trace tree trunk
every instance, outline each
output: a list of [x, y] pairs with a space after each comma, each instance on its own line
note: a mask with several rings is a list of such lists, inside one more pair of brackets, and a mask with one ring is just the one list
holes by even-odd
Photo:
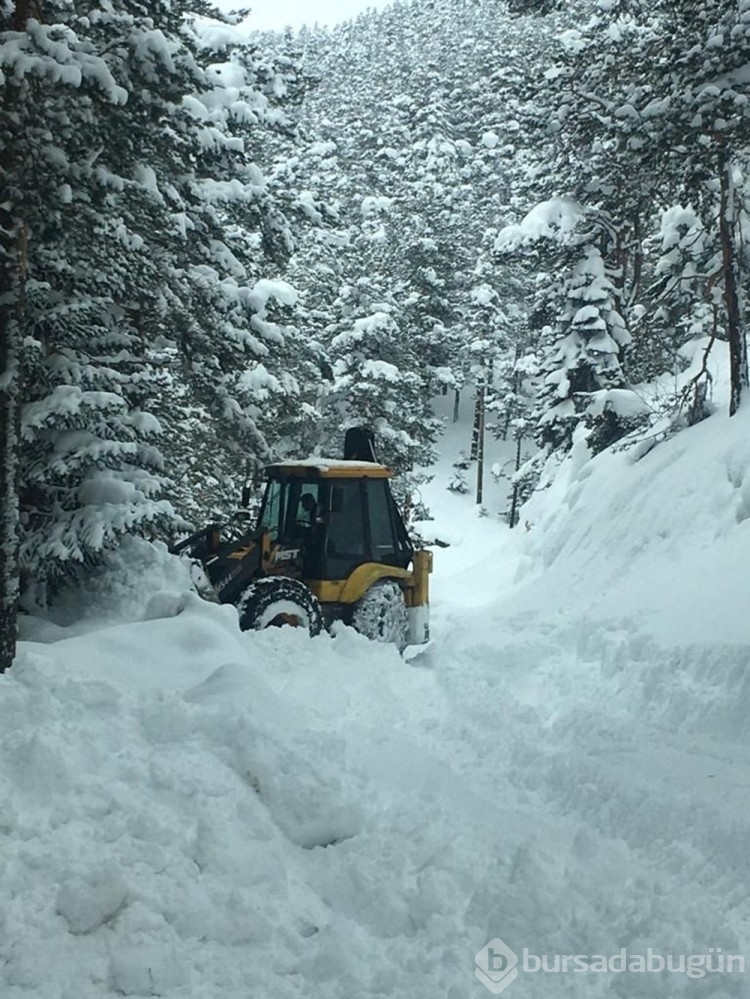
[[481, 505], [483, 501], [484, 452], [485, 420], [485, 397], [486, 389], [484, 383], [478, 388], [477, 401], [477, 405], [478, 423], [476, 428], [477, 432], [477, 484], [476, 503]]
[[[519, 482], [514, 482], [512, 493], [511, 507], [509, 519], [509, 525], [511, 529], [516, 526], [518, 515], [518, 503], [520, 488]], [[517, 441], [515, 464], [515, 472], [518, 472], [521, 463], [522, 445], [523, 436], [520, 432]]]
[[481, 389], [478, 387], [476, 398], [470, 453], [470, 460], [476, 460], [478, 456], [479, 434], [481, 415], [481, 408], [480, 399]]
[[728, 156], [724, 153], [721, 160], [720, 185], [721, 192], [719, 226], [722, 251], [724, 292], [730, 360], [730, 415], [734, 415], [739, 408], [743, 391], [748, 388], [748, 362], [746, 338], [740, 310], [737, 282], [736, 265], [736, 250], [733, 231], [734, 199], [730, 172], [732, 167]]
[[511, 391], [513, 395], [514, 404], [513, 407], [506, 406], [502, 437], [503, 441], [506, 441], [510, 428], [511, 419], [517, 414], [511, 411], [517, 409], [517, 398], [520, 392], [522, 380], [520, 372], [516, 368], [521, 355], [521, 347], [518, 342], [515, 347], [514, 368], [511, 383]]
[[456, 389], [454, 397], [453, 418], [454, 423], [458, 422], [459, 416], [460, 393], [460, 389]]
[[627, 300], [629, 305], [635, 303], [638, 299], [643, 272], [644, 254], [641, 227], [640, 211], [634, 216], [633, 229], [634, 254], [633, 261], [633, 273], [632, 280]]
[[[0, 366], [0, 672], [7, 670], [12, 664], [16, 651], [19, 586], [18, 548], [18, 432], [20, 407], [19, 402], [19, 329], [13, 301], [16, 297], [13, 272], [18, 272], [13, 259], [5, 258], [0, 274]], [[5, 212], [0, 212], [0, 227], [4, 228]], [[4, 245], [0, 250], [4, 257], [8, 249]]]
[[[13, 30], [18, 31], [25, 31], [30, 14], [31, 0], [16, 0], [14, 9], [13, 26]], [[37, 16], [41, 18], [41, 3], [39, 3]]]
[[[19, 589], [19, 531], [18, 473], [20, 409], [20, 372], [21, 312], [26, 259], [26, 230], [20, 208], [19, 178], [22, 174], [19, 149], [23, 131], [19, 108], [22, 116], [25, 86], [6, 83], [2, 89], [3, 102], [0, 106], [0, 173], [3, 189], [0, 198], [0, 672], [5, 672], [12, 664], [16, 654]], [[16, 31], [25, 31], [29, 13], [29, 0], [16, 0], [12, 25]]]

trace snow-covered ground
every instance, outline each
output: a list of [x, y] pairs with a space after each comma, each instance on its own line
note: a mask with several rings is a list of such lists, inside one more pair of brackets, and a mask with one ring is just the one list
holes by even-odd
[[475, 956], [495, 937], [518, 955], [517, 974], [497, 960], [499, 943], [483, 959], [496, 993], [533, 999], [568, 996], [726, 999], [750, 994], [750, 972], [670, 972], [574, 970], [533, 972], [534, 957], [637, 955], [710, 957], [714, 968], [729, 954], [750, 957], [750, 584], [750, 409], [730, 421], [720, 414], [664, 443], [636, 462], [628, 451], [585, 462], [575, 453], [555, 485], [531, 500], [522, 527], [510, 533], [495, 513], [505, 507], [505, 488], [489, 483], [483, 518], [470, 496], [445, 490], [467, 426], [449, 427], [442, 466], [423, 493], [436, 519], [428, 531], [452, 544], [435, 555], [432, 646], [409, 662], [347, 629], [311, 640], [293, 630], [241, 635], [233, 609], [208, 605], [186, 591], [186, 576], [168, 557], [133, 544], [123, 568], [90, 594], [88, 615], [71, 627], [31, 622], [16, 667], [0, 681], [0, 996], [9, 999], [90, 999], [125, 995], [207, 999], [460, 998], [492, 994], [475, 975]]

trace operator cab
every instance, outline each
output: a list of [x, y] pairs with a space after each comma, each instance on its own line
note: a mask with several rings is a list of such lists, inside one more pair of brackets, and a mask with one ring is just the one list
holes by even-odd
[[359, 565], [372, 562], [406, 569], [412, 559], [413, 549], [404, 524], [392, 496], [389, 483], [390, 469], [373, 462], [313, 460], [283, 463], [267, 467], [268, 482], [257, 528], [269, 531], [272, 546], [279, 550], [276, 557], [279, 571], [314, 580], [344, 580]]

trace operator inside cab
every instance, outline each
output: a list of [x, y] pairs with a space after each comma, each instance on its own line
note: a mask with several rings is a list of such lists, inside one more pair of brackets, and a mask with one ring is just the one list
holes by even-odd
[[303, 526], [308, 527], [312, 526], [315, 520], [316, 507], [317, 505], [316, 500], [312, 493], [306, 492], [301, 495], [300, 500], [300, 509], [298, 513], [298, 523]]

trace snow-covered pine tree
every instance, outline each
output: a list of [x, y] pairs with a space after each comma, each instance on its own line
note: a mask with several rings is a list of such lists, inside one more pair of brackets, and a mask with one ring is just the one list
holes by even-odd
[[[344, 428], [356, 423], [367, 422], [377, 434], [383, 458], [401, 472], [412, 467], [416, 459], [430, 460], [434, 426], [427, 401], [435, 389], [435, 369], [439, 367], [440, 329], [437, 318], [423, 324], [410, 309], [420, 296], [409, 287], [406, 270], [419, 269], [422, 261], [407, 267], [406, 253], [413, 236], [402, 231], [408, 219], [390, 196], [404, 164], [394, 146], [406, 111], [396, 100], [392, 106], [392, 117], [382, 118], [387, 102], [376, 107], [370, 94], [359, 90], [367, 65], [355, 59], [367, 42], [367, 23], [359, 38], [351, 25], [336, 31], [333, 41], [344, 35], [348, 41], [345, 51], [336, 50], [336, 59], [324, 54], [318, 70], [322, 85], [312, 92], [305, 125], [313, 137], [309, 190], [315, 205], [326, 204], [336, 228], [309, 231], [292, 265], [299, 278], [313, 333], [329, 355], [335, 383], [325, 401], [323, 450], [339, 452]], [[322, 91], [336, 79], [341, 90]], [[425, 280], [429, 282], [429, 266], [424, 267]]]
[[[11, 396], [18, 407], [14, 426], [3, 425], [3, 445], [16, 474], [4, 491], [5, 523], [20, 522], [20, 532], [5, 538], [5, 590], [17, 594], [19, 567], [29, 575], [50, 575], [66, 558], [83, 558], [83, 549], [100, 550], [112, 534], [157, 519], [165, 509], [152, 499], [158, 484], [158, 460], [147, 440], [155, 425], [140, 408], [146, 382], [135, 369], [145, 363], [139, 347], [144, 337], [129, 313], [139, 299], [120, 296], [125, 287], [136, 288], [142, 265], [130, 233], [115, 212], [108, 216], [109, 192], [117, 191], [117, 179], [97, 160], [110, 133], [101, 124], [108, 113], [122, 106], [128, 94], [84, 32], [96, 33], [99, 24], [63, 3], [47, 3], [40, 21], [41, 7], [6, 4], [0, 14], [0, 53], [4, 114], [1, 152], [10, 218], [7, 232], [16, 242], [16, 252], [6, 256], [10, 283], [3, 301], [12, 356]], [[12, 601], [7, 604], [7, 629], [16, 628]], [[123, 197], [139, 198], [137, 182]], [[85, 126], [90, 125], [92, 142], [86, 145]], [[98, 459], [97, 475], [85, 474]]]
[[[621, 351], [631, 340], [618, 310], [614, 286], [606, 272], [604, 262], [596, 246], [587, 244], [573, 250], [574, 261], [563, 279], [560, 296], [564, 303], [555, 328], [556, 341], [542, 362], [542, 369], [545, 375], [541, 401], [545, 408], [539, 425], [540, 442], [555, 448], [569, 448], [575, 428], [589, 408], [594, 393], [626, 387], [621, 362]], [[610, 407], [607, 412], [612, 413], [614, 420], [607, 419], [608, 433], [597, 433], [597, 450], [621, 436], [616, 411]]]
[[236, 439], [245, 458], [269, 453], [261, 413], [270, 392], [284, 398], [287, 412], [294, 412], [295, 379], [276, 369], [274, 356], [285, 344], [272, 301], [289, 302], [289, 289], [278, 282], [263, 283], [263, 270], [281, 268], [292, 246], [289, 227], [252, 157], [263, 129], [285, 125], [276, 105], [283, 90], [283, 75], [218, 36], [216, 30], [190, 31], [188, 14], [209, 12], [207, 5], [178, 3], [134, 10], [124, 3], [78, 7], [51, 1], [44, 5], [45, 23], [30, 19], [23, 31], [3, 31], [1, 49], [6, 101], [5, 135], [21, 136], [12, 156], [3, 145], [16, 198], [14, 239], [24, 233], [25, 295], [18, 325], [23, 347], [22, 553], [26, 575], [42, 583], [75, 564], [91, 560], [124, 532], [158, 530], [171, 508], [156, 497], [164, 481], [163, 460], [153, 441], [161, 428], [154, 414], [167, 387], [161, 359], [171, 346], [180, 356], [179, 376], [196, 403]]
[[[364, 319], [387, 301], [389, 317], [410, 341], [409, 359], [427, 394], [454, 383], [466, 344], [464, 308], [469, 274], [476, 260], [477, 204], [473, 184], [483, 179], [482, 194], [497, 190], [494, 166], [500, 161], [473, 120], [461, 88], [470, 71], [473, 47], [468, 37], [459, 47], [445, 43], [457, 34], [480, 38], [487, 34], [482, 12], [467, 11], [464, 4], [442, 3], [428, 10], [413, 8], [370, 13], [324, 37], [312, 32], [305, 32], [307, 64], [319, 79], [305, 106], [305, 125], [316, 141], [312, 144], [310, 187], [313, 193], [325, 188], [325, 201], [338, 204], [340, 230], [347, 232], [321, 271], [321, 243], [303, 245], [294, 266], [324, 276], [330, 296], [337, 281], [344, 291], [323, 303], [318, 296], [313, 320], [335, 313], [328, 325], [332, 337], [346, 330], [352, 317], [347, 311], [348, 287], [361, 289], [364, 274], [376, 290], [353, 319]], [[482, 49], [490, 67], [497, 54], [491, 38]], [[491, 35], [496, 40], [504, 34], [499, 26]], [[488, 208], [481, 223], [492, 215]]]
[[621, 353], [631, 340], [619, 309], [620, 297], [599, 250], [596, 220], [588, 217], [582, 205], [569, 198], [555, 198], [537, 206], [517, 225], [508, 226], [499, 234], [495, 249], [501, 257], [509, 253], [523, 253], [539, 267], [542, 283], [531, 317], [541, 330], [540, 361], [543, 378], [539, 402], [538, 440], [545, 448], [569, 450], [575, 430], [583, 418], [593, 430], [598, 449], [612, 442], [627, 429], [623, 418], [632, 416], [632, 407], [627, 406], [618, 417], [626, 396], [617, 393], [595, 399], [598, 393], [625, 388]]
[[21, 563], [28, 589], [33, 581], [42, 599], [45, 584], [73, 566], [91, 561], [125, 532], [157, 530], [170, 513], [169, 505], [156, 497], [163, 482], [161, 457], [151, 441], [161, 428], [147, 409], [158, 381], [147, 348], [163, 317], [164, 277], [170, 266], [162, 245], [171, 225], [156, 183], [153, 148], [160, 125], [154, 95], [159, 68], [160, 107], [180, 101], [193, 67], [186, 67], [178, 20], [164, 27], [115, 5], [83, 11], [61, 2], [45, 4], [45, 24], [30, 19], [24, 32], [2, 41], [7, 66], [26, 74], [27, 116], [22, 145], [24, 212], [28, 235], [26, 292], [23, 310], [24, 347], [21, 365], [24, 380], [20, 480], [21, 520]]
[[749, 384], [746, 327], [740, 287], [740, 267], [743, 239], [743, 207], [738, 192], [750, 142], [750, 107], [742, 92], [750, 53], [750, 3], [746, 0], [679, 0], [674, 4], [658, 3], [663, 44], [660, 52], [655, 88], [659, 104], [655, 123], [649, 122], [647, 129], [652, 141], [658, 136], [659, 146], [669, 146], [669, 158], [686, 196], [702, 207], [711, 225], [718, 228], [722, 264], [717, 274], [723, 293], [722, 318], [730, 356], [730, 415], [736, 412]]
[[675, 424], [686, 418], [690, 424], [709, 414], [708, 401], [712, 388], [708, 371], [704, 370], [678, 390], [680, 373], [687, 367], [696, 348], [706, 350], [721, 333], [722, 293], [720, 284], [714, 277], [720, 273], [720, 250], [718, 234], [707, 229], [692, 206], [673, 205], [661, 213], [657, 229], [650, 234], [644, 243], [647, 262], [654, 261], [647, 269], [648, 279], [640, 309], [634, 310], [632, 323], [633, 347], [629, 367], [630, 376], [636, 383], [650, 381], [666, 372], [674, 375], [670, 388], [659, 400], [659, 409], [672, 414]]
[[742, 208], [736, 181], [750, 137], [750, 114], [741, 93], [744, 68], [750, 56], [750, 28], [745, 0], [727, 4], [721, 0], [688, 0], [678, 3], [613, 2], [599, 7], [582, 29], [569, 33], [563, 40], [563, 57], [551, 77], [560, 95], [557, 126], [562, 162], [573, 167], [580, 186], [571, 189], [592, 209], [597, 208], [610, 233], [609, 246], [601, 248], [606, 260], [621, 272], [615, 281], [630, 309], [638, 303], [638, 282], [644, 265], [642, 249], [650, 213], [659, 205], [692, 205], [706, 230], [718, 232], [722, 259], [713, 279], [722, 292], [720, 334], [728, 339], [732, 379], [730, 413], [735, 412], [748, 381], [747, 360], [739, 283], [741, 250]]
[[408, 339], [404, 337], [387, 301], [376, 302], [368, 282], [364, 281], [349, 293], [360, 303], [359, 308], [352, 302], [350, 316], [331, 340], [331, 354], [334, 382], [327, 404], [328, 437], [332, 446], [341, 441], [345, 429], [363, 423], [376, 433], [380, 459], [399, 473], [411, 472], [415, 465], [428, 465], [434, 458], [432, 448], [440, 423], [431, 415], [429, 382], [419, 374], [420, 365]]
[[293, 371], [297, 355], [288, 349], [284, 326], [291, 320], [297, 295], [287, 282], [268, 278], [268, 274], [281, 275], [295, 246], [285, 208], [292, 208], [292, 198], [280, 160], [284, 149], [291, 153], [295, 133], [282, 105], [297, 88], [297, 67], [287, 58], [266, 57], [257, 47], [213, 26], [202, 25], [190, 45], [199, 72], [192, 92], [182, 100], [197, 130], [186, 169], [168, 182], [177, 199], [175, 217], [180, 227], [178, 253], [173, 269], [175, 321], [166, 332], [167, 342], [177, 350], [190, 404], [208, 414], [207, 431], [230, 460], [228, 482], [238, 487], [246, 472], [272, 457], [280, 424], [281, 415], [306, 412], [298, 393], [300, 382]]

